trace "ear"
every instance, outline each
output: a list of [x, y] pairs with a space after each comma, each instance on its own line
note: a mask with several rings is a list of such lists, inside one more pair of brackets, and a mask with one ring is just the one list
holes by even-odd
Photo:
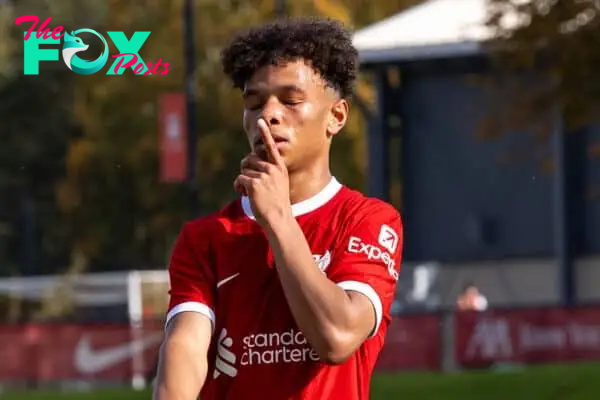
[[344, 99], [339, 99], [333, 103], [329, 114], [329, 118], [327, 128], [327, 132], [328, 136], [334, 136], [338, 134], [342, 129], [345, 125], [347, 121], [349, 109], [349, 103]]

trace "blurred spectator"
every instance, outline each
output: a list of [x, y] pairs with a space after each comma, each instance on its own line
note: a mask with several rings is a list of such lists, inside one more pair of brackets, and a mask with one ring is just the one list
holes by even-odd
[[486, 298], [473, 283], [466, 284], [458, 298], [456, 304], [458, 309], [464, 311], [485, 311], [488, 306], [488, 302]]

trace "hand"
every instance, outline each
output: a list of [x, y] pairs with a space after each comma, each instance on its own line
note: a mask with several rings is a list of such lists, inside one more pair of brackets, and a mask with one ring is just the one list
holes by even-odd
[[241, 173], [234, 182], [234, 188], [239, 192], [248, 196], [257, 221], [264, 226], [271, 223], [272, 218], [284, 216], [291, 213], [291, 206], [289, 196], [289, 179], [287, 170], [267, 123], [261, 118], [258, 122], [258, 127], [262, 136], [267, 155], [269, 161], [264, 161], [257, 155], [252, 153], [241, 162]]

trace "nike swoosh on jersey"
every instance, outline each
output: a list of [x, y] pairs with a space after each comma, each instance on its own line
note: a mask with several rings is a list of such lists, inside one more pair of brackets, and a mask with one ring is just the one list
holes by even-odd
[[157, 333], [142, 339], [135, 340], [124, 344], [99, 350], [92, 349], [89, 337], [85, 336], [77, 344], [74, 356], [74, 363], [77, 370], [82, 373], [87, 374], [93, 374], [107, 369], [120, 363], [149, 348], [161, 342], [162, 338], [162, 334]]
[[237, 277], [240, 273], [236, 273], [236, 274], [230, 276], [222, 280], [217, 283], [217, 288], [219, 288], [224, 284], [228, 282]]

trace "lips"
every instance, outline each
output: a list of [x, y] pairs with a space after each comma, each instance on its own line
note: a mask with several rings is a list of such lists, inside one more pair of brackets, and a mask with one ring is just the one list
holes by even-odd
[[[281, 136], [278, 136], [273, 134], [273, 138], [276, 144], [279, 143], [286, 143], [289, 141], [288, 140]], [[264, 141], [262, 137], [263, 136], [261, 136], [256, 139], [255, 138], [254, 145], [255, 147], [260, 146], [264, 146]]]

